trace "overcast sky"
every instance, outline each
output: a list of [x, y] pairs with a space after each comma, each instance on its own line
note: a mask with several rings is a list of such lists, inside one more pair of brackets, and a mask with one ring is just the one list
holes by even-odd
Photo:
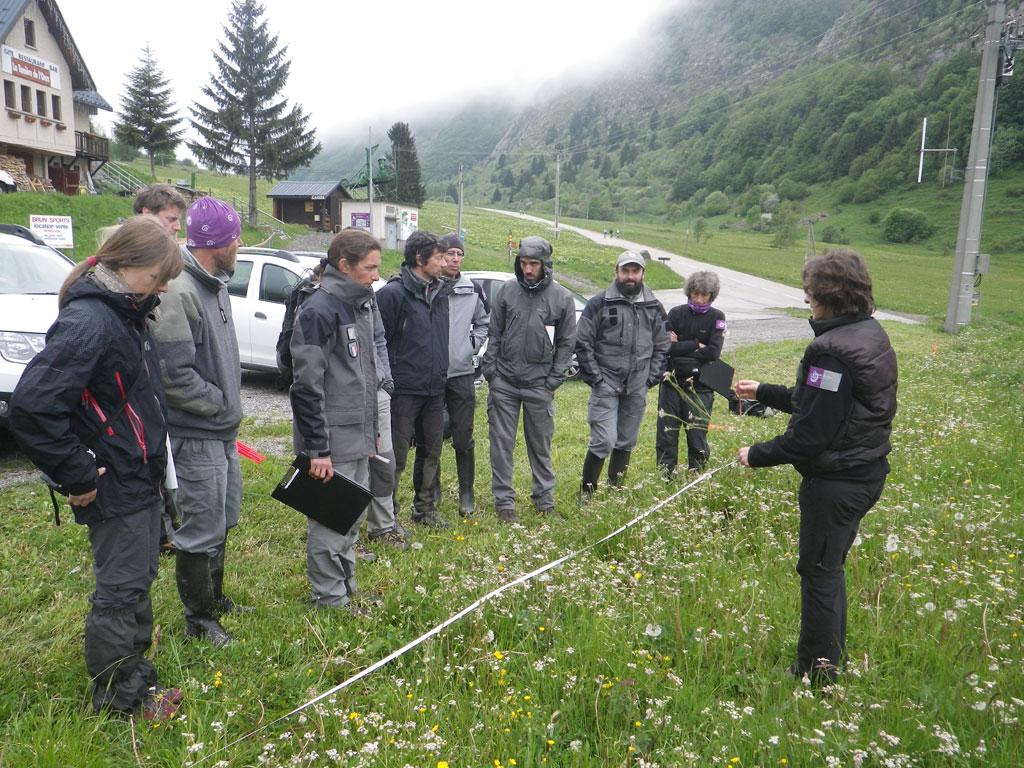
[[[386, 3], [319, 0], [264, 0], [269, 28], [287, 48], [292, 63], [287, 96], [310, 113], [321, 140], [342, 127], [364, 126], [383, 116], [394, 115], [396, 105], [414, 115], [427, 105], [469, 94], [503, 92], [532, 93], [542, 82], [570, 73], [586, 72], [624, 58], [643, 56], [642, 31], [674, 0], [632, 0], [628, 3], [605, 0], [518, 0], [512, 4], [482, 0], [394, 0]], [[183, 118], [213, 69], [212, 51], [228, 18], [230, 0], [177, 0], [171, 3], [146, 3], [135, 0], [60, 0], [61, 11], [102, 96], [118, 110], [127, 71], [137, 65], [139, 54], [147, 41], [175, 92], [176, 103]], [[115, 116], [101, 111], [99, 118], [108, 126]]]

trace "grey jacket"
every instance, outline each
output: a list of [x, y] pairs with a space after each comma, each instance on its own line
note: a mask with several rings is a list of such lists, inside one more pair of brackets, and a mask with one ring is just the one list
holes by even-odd
[[544, 260], [543, 276], [535, 286], [527, 284], [516, 261], [516, 279], [507, 281], [499, 290], [492, 304], [487, 351], [482, 366], [484, 376], [489, 382], [497, 375], [518, 387], [545, 387], [554, 390], [563, 383], [571, 360], [576, 337], [576, 322], [575, 303], [570, 293], [552, 278], [551, 258]]
[[236, 439], [242, 415], [240, 387], [241, 373], [237, 340], [226, 283], [229, 276], [222, 272], [211, 276], [186, 248], [182, 248], [184, 271], [170, 283], [168, 292], [162, 296], [160, 320], [152, 325], [152, 333], [158, 344], [161, 373], [166, 394], [168, 430], [172, 436], [227, 440]]
[[490, 319], [488, 309], [482, 296], [468, 277], [461, 275], [453, 285], [449, 297], [449, 325], [450, 329], [448, 379], [474, 373], [473, 358], [487, 339]]
[[373, 290], [345, 277], [331, 265], [324, 270], [319, 289], [304, 302], [297, 312], [290, 345], [293, 361], [293, 382], [289, 391], [293, 414], [293, 434], [296, 452], [305, 452], [311, 459], [329, 456], [333, 462], [352, 461], [369, 457], [376, 453], [376, 428], [378, 371], [375, 360], [374, 327], [372, 304]]
[[602, 384], [609, 386], [619, 394], [632, 394], [644, 392], [659, 382], [666, 367], [667, 352], [671, 342], [666, 325], [666, 314], [663, 306], [647, 286], [643, 284], [641, 294], [632, 300], [621, 293], [616, 281], [610, 287], [591, 298], [581, 315], [577, 331], [576, 354], [584, 381], [593, 387]]

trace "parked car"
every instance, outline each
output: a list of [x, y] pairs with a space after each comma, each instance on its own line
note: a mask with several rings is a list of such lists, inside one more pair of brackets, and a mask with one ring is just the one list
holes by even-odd
[[284, 317], [286, 303], [296, 283], [316, 266], [323, 254], [304, 252], [298, 254], [283, 250], [241, 246], [238, 251], [235, 271], [228, 285], [242, 368], [263, 371], [277, 371], [276, 345]]
[[[471, 279], [476, 286], [481, 289], [489, 301], [497, 295], [498, 291], [505, 282], [516, 277], [513, 273], [494, 271], [479, 271], [465, 270], [462, 274]], [[588, 299], [573, 290], [567, 288], [572, 296], [576, 307], [576, 316], [577, 324]], [[572, 380], [578, 377], [580, 368], [574, 352], [567, 373], [567, 379]], [[481, 361], [486, 349], [486, 342], [474, 359], [474, 366], [479, 374]]]
[[74, 262], [46, 244], [28, 229], [15, 225], [0, 225], [0, 425], [8, 420], [10, 397], [26, 366], [45, 344], [45, 333], [57, 318], [59, 289], [74, 266]]

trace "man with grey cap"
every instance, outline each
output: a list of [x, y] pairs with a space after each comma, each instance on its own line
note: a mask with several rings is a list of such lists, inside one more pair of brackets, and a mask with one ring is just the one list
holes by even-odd
[[167, 419], [177, 480], [176, 505], [182, 520], [175, 534], [177, 586], [185, 611], [187, 637], [206, 637], [217, 647], [225, 645], [232, 639], [217, 619], [222, 613], [247, 611], [223, 594], [226, 533], [239, 522], [242, 487], [236, 439], [242, 415], [239, 354], [226, 283], [234, 271], [242, 224], [236, 211], [224, 201], [204, 196], [186, 210], [186, 245], [182, 250], [184, 269], [161, 299], [161, 317], [154, 327], [167, 403]]
[[488, 411], [493, 494], [497, 516], [503, 522], [518, 522], [513, 486], [513, 457], [520, 411], [523, 415], [525, 441], [532, 472], [532, 502], [540, 514], [553, 513], [555, 479], [551, 462], [551, 442], [554, 430], [554, 391], [565, 381], [576, 338], [575, 304], [570, 292], [553, 279], [551, 244], [540, 236], [529, 236], [520, 241], [515, 267], [516, 278], [507, 281], [499, 290], [492, 303], [487, 350], [482, 365], [483, 373], [489, 384]]
[[583, 379], [591, 388], [588, 411], [591, 436], [584, 462], [581, 486], [581, 500], [587, 500], [596, 488], [605, 460], [609, 458], [608, 479], [610, 485], [620, 485], [628, 467], [645, 409], [648, 389], [658, 384], [664, 372], [670, 343], [664, 307], [644, 283], [645, 266], [643, 256], [627, 250], [616, 261], [615, 280], [610, 287], [591, 298], [581, 315], [577, 331], [576, 353]]

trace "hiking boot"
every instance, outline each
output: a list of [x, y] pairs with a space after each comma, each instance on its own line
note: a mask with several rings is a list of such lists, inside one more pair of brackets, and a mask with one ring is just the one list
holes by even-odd
[[367, 547], [362, 541], [357, 539], [353, 547], [356, 557], [361, 561], [368, 563], [373, 563], [378, 559], [378, 555], [369, 549]]
[[562, 515], [556, 511], [553, 507], [546, 508], [536, 508], [539, 515], [547, 519], [560, 520], [564, 519]]
[[350, 601], [341, 606], [337, 606], [337, 608], [347, 613], [354, 618], [368, 618], [372, 616], [372, 611], [363, 605], [359, 605], [350, 600]]
[[377, 606], [383, 605], [384, 600], [384, 596], [381, 592], [358, 590], [350, 595], [351, 601], [364, 606], [370, 605]]
[[500, 508], [495, 511], [499, 520], [499, 521], [511, 524], [519, 522], [519, 518], [516, 512], [513, 508]]
[[231, 635], [218, 623], [213, 581], [211, 577], [211, 566], [213, 559], [208, 557], [203, 553], [192, 553], [177, 549], [175, 574], [178, 589], [185, 611], [185, 633], [187, 638], [207, 638], [218, 649], [231, 643]]
[[421, 525], [441, 530], [446, 530], [450, 528], [450, 524], [434, 510], [432, 512], [420, 515], [414, 512], [412, 516], [412, 522]]
[[605, 459], [598, 457], [588, 450], [584, 459], [580, 491], [580, 502], [584, 504], [590, 501], [597, 486], [604, 463]]
[[369, 536], [370, 542], [381, 543], [400, 550], [408, 550], [410, 545], [404, 536], [396, 530], [392, 529], [379, 534]]
[[208, 639], [215, 648], [222, 648], [230, 644], [233, 638], [216, 619], [204, 618], [186, 619], [185, 634], [187, 638], [196, 639]]
[[475, 511], [474, 486], [475, 474], [475, 448], [470, 448], [463, 452], [456, 451], [456, 462], [459, 491], [459, 516], [468, 517], [473, 515]]
[[158, 684], [149, 688], [142, 706], [142, 715], [144, 720], [151, 722], [164, 722], [174, 717], [180, 703], [183, 699], [183, 692], [177, 688], [166, 688]]

